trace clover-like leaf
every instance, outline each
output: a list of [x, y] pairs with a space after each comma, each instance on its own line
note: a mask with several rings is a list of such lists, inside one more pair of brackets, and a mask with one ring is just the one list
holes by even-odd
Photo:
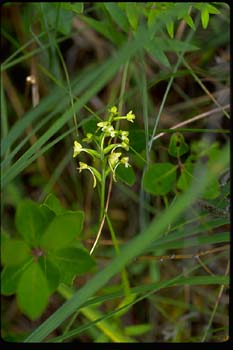
[[177, 167], [170, 163], [157, 163], [149, 166], [145, 173], [143, 177], [143, 187], [145, 191], [155, 195], [161, 195], [161, 196], [165, 195], [172, 190], [173, 187], [176, 181], [176, 169]]
[[1, 246], [1, 260], [3, 265], [12, 266], [19, 265], [29, 258], [31, 255], [32, 257], [30, 246], [29, 248], [28, 244], [21, 240], [15, 239], [9, 239], [5, 241], [4, 241]]
[[132, 186], [135, 183], [136, 179], [135, 173], [132, 167], [126, 167], [122, 164], [119, 164], [119, 165], [116, 170], [116, 174], [119, 179], [128, 185]]
[[30, 200], [24, 200], [19, 203], [16, 212], [15, 223], [18, 231], [24, 239], [30, 246], [34, 247], [38, 245], [41, 236], [44, 231], [48, 225], [54, 215], [53, 213], [46, 208], [42, 206], [41, 207], [36, 203]]
[[29, 266], [33, 261], [32, 257], [26, 261], [22, 264], [17, 266], [5, 266], [1, 273], [1, 293], [4, 295], [11, 295], [16, 293], [17, 287], [22, 274]]
[[57, 267], [47, 256], [44, 255], [39, 257], [38, 262], [47, 280], [48, 285], [50, 293], [52, 294], [57, 288], [60, 282], [60, 273], [58, 268]]
[[44, 233], [41, 239], [40, 245], [42, 249], [49, 250], [53, 250], [60, 249], [68, 245], [81, 233], [83, 225], [84, 215], [82, 211], [69, 211], [71, 212], [65, 211], [67, 212], [54, 218]]
[[18, 285], [17, 292], [17, 300], [20, 308], [22, 312], [28, 316], [32, 320], [37, 319], [45, 310], [48, 304], [49, 298], [50, 293], [46, 278], [41, 268], [37, 262], [33, 262], [24, 272], [21, 277]]
[[61, 277], [63, 282], [70, 283], [75, 276], [82, 274], [88, 271], [95, 266], [95, 261], [86, 250], [74, 247], [68, 247], [61, 249], [57, 250], [51, 253], [50, 259], [55, 263], [60, 271]]
[[62, 214], [65, 210], [62, 206], [59, 200], [58, 199], [54, 194], [50, 193], [46, 198], [43, 204], [43, 206], [45, 206], [55, 213], [57, 215], [58, 215]]
[[189, 148], [188, 144], [186, 144], [184, 137], [181, 133], [177, 132], [178, 133], [173, 134], [170, 139], [169, 147], [168, 151], [170, 155], [175, 157], [179, 157], [188, 152]]

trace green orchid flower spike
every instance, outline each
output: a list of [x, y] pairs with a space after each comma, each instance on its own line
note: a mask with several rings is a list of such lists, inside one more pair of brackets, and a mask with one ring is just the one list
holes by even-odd
[[[129, 150], [129, 132], [126, 130], [118, 130], [118, 125], [117, 121], [122, 120], [126, 120], [133, 123], [135, 119], [135, 116], [131, 110], [125, 115], [120, 115], [120, 114], [116, 106], [112, 106], [108, 111], [108, 119], [104, 121], [101, 121], [96, 124], [96, 131], [92, 133], [86, 133], [85, 137], [81, 140], [75, 140], [73, 148], [73, 158], [80, 157], [84, 157], [84, 153], [90, 155], [98, 166], [98, 169], [84, 161], [80, 160], [78, 169], [80, 174], [84, 170], [88, 170], [91, 174], [93, 178], [93, 188], [98, 187], [100, 198], [100, 221], [104, 220], [105, 216], [105, 186], [108, 175], [112, 174], [113, 180], [117, 182], [116, 171], [119, 165], [123, 165], [126, 169], [130, 167], [128, 155], [123, 154]], [[99, 237], [100, 233], [98, 233], [95, 243], [90, 252], [91, 255], [93, 252]], [[83, 143], [90, 145], [85, 147]], [[93, 143], [93, 147], [89, 146]]]

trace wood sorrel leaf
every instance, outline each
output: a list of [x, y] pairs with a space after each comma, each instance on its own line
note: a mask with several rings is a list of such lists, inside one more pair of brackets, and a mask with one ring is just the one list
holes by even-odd
[[170, 139], [169, 147], [168, 151], [170, 155], [175, 157], [179, 157], [188, 152], [189, 148], [188, 144], [185, 143], [185, 141], [184, 137], [181, 133], [177, 132], [178, 133], [173, 134]]
[[165, 195], [170, 191], [171, 191], [176, 181], [176, 168], [178, 167], [170, 163], [157, 163], [149, 166], [145, 173], [143, 177], [143, 187], [145, 191], [155, 195], [161, 195], [161, 196]]
[[88, 271], [94, 266], [95, 266], [95, 262], [88, 252], [83, 249], [71, 247], [67, 247], [67, 248], [60, 249], [55, 251], [51, 253], [50, 259], [56, 264], [60, 271], [62, 277], [63, 279], [66, 274], [68, 274], [68, 278], [72, 280], [74, 276], [82, 274]]
[[51, 262], [51, 260], [44, 255], [44, 256], [39, 257], [38, 262], [47, 280], [48, 285], [50, 294], [52, 294], [57, 288], [60, 282], [60, 274], [59, 270], [55, 264]]
[[52, 211], [57, 215], [63, 214], [61, 213], [65, 211], [65, 210], [61, 205], [59, 200], [58, 199], [54, 194], [50, 193], [46, 198], [43, 204], [43, 206], [47, 207], [48, 208]]
[[118, 178], [128, 185], [132, 186], [135, 183], [136, 179], [135, 173], [132, 167], [126, 167], [122, 164], [121, 164], [117, 167], [116, 172], [117, 178]]
[[43, 312], [47, 306], [49, 298], [49, 293], [50, 295], [49, 289], [46, 278], [41, 268], [37, 262], [33, 262], [24, 272], [21, 277], [18, 285], [17, 292], [17, 299], [19, 306], [23, 313], [27, 315], [31, 320], [37, 319]]
[[31, 262], [32, 264], [33, 258], [30, 258], [22, 264], [17, 266], [5, 266], [1, 273], [1, 293], [4, 295], [11, 295], [16, 293], [17, 288], [21, 275], [29, 266]]
[[30, 248], [24, 241], [15, 239], [9, 239], [2, 243], [1, 248], [1, 261], [3, 265], [12, 266], [19, 265], [29, 258], [31, 255], [31, 250]]
[[38, 245], [40, 238], [45, 229], [48, 225], [54, 214], [46, 208], [42, 206], [41, 207], [36, 203], [30, 200], [24, 200], [19, 203], [16, 212], [16, 216], [15, 221], [16, 227], [18, 231], [24, 239], [30, 246], [34, 247]]
[[53, 250], [60, 249], [68, 245], [80, 234], [82, 230], [84, 217], [84, 213], [81, 211], [67, 212], [61, 215], [54, 218], [46, 230], [44, 234], [41, 239], [40, 246], [46, 250]]

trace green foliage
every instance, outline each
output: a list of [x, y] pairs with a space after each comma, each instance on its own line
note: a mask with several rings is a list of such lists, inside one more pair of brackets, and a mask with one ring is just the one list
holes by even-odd
[[[203, 338], [214, 339], [215, 325], [210, 329], [217, 307], [219, 316], [215, 321], [226, 331], [224, 314], [227, 306], [216, 299], [219, 289], [230, 282], [224, 264], [227, 260], [230, 186], [226, 176], [229, 165], [229, 148], [226, 129], [203, 128], [214, 119], [210, 113], [208, 123], [191, 118], [210, 108], [228, 118], [227, 108], [217, 94], [224, 86], [224, 99], [228, 82], [226, 66], [228, 32], [221, 33], [222, 23], [228, 23], [226, 5], [218, 3], [62, 3], [5, 4], [3, 39], [8, 56], [1, 65], [2, 79], [1, 99], [2, 131], [1, 149], [2, 163], [3, 220], [1, 238], [1, 291], [6, 301], [3, 312], [15, 298], [21, 312], [31, 320], [37, 320], [45, 311], [52, 312], [48, 305], [51, 298], [56, 311], [29, 335], [20, 329], [21, 313], [15, 334], [15, 324], [10, 317], [3, 318], [3, 339], [12, 341], [41, 342], [56, 329], [59, 337], [49, 339], [55, 343], [75, 337], [79, 341], [90, 339], [94, 342], [134, 342], [169, 336], [168, 341], [200, 341], [200, 335], [191, 336], [193, 322], [183, 322], [184, 311], [191, 317], [200, 314], [198, 329], [202, 329], [209, 319]], [[15, 71], [24, 77], [30, 71], [36, 73], [37, 84], [30, 87], [22, 81], [17, 81]], [[93, 270], [95, 262], [91, 255], [95, 246], [87, 250], [81, 240], [88, 246], [94, 236], [96, 246], [99, 271]], [[188, 286], [192, 291], [192, 299], [189, 304], [181, 301], [179, 291]], [[156, 308], [158, 319], [156, 336], [150, 317], [151, 308]], [[190, 127], [177, 131], [161, 128], [178, 126], [180, 121]], [[12, 24], [11, 6], [21, 21]], [[164, 289], [167, 296], [176, 294], [178, 298], [162, 301]], [[39, 94], [39, 104], [35, 106], [33, 98], [37, 87]], [[68, 300], [60, 306], [61, 298], [53, 298], [54, 292]], [[133, 316], [136, 323], [132, 326], [124, 322]], [[224, 70], [224, 74], [214, 73], [215, 65]], [[73, 144], [73, 158], [78, 157], [78, 168], [71, 156]], [[166, 333], [168, 319], [173, 328]], [[62, 206], [59, 199], [51, 191], [57, 194], [67, 209]], [[105, 181], [109, 175], [116, 181]], [[85, 208], [85, 226], [83, 211], [75, 208]], [[89, 278], [88, 272], [95, 272], [93, 278]], [[197, 123], [193, 130], [188, 123]], [[23, 200], [30, 196], [37, 201]], [[73, 281], [82, 274], [82, 281]], [[90, 174], [78, 174], [87, 169]], [[215, 276], [209, 276], [213, 266]], [[99, 213], [98, 226], [95, 219]]]
[[184, 136], [180, 133], [176, 133], [171, 136], [169, 146], [168, 152], [170, 155], [178, 158], [188, 152], [189, 148], [189, 147], [186, 142], [185, 144]]
[[173, 188], [175, 184], [176, 180], [176, 169], [177, 167], [170, 163], [157, 163], [149, 166], [143, 177], [143, 186], [146, 191], [155, 195], [159, 195], [163, 196], [170, 192]]
[[22, 312], [33, 320], [39, 317], [44, 311], [48, 304], [49, 296], [54, 293], [60, 282], [65, 282], [71, 284], [75, 277], [88, 271], [95, 266], [94, 261], [89, 254], [81, 244], [74, 248], [77, 238], [82, 233], [84, 215], [82, 211], [73, 212], [68, 210], [63, 209], [58, 200], [54, 195], [49, 195], [41, 206], [30, 200], [24, 200], [19, 203], [16, 213], [16, 227], [22, 239], [4, 239], [2, 246], [2, 254], [1, 260], [4, 267], [1, 277], [2, 293], [6, 295], [11, 295], [16, 293], [19, 306]]

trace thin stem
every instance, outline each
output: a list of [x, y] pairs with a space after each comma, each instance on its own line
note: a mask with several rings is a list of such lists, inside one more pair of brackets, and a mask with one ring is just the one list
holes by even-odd
[[112, 173], [110, 176], [110, 180], [109, 184], [107, 197], [106, 202], [105, 209], [100, 226], [98, 231], [97, 236], [93, 245], [90, 252], [90, 256], [92, 254], [97, 244], [100, 237], [105, 220], [106, 215], [104, 214], [107, 213], [109, 204], [111, 191], [112, 187]]
[[[220, 287], [216, 302], [210, 318], [208, 324], [206, 328], [203, 336], [201, 340], [201, 342], [203, 342], [205, 341], [211, 325], [213, 321], [214, 317], [216, 313], [217, 309], [218, 306], [224, 290], [225, 285], [221, 285], [221, 287]], [[226, 268], [225, 273], [224, 275], [227, 276], [229, 272], [230, 267], [230, 263], [229, 260]]]

